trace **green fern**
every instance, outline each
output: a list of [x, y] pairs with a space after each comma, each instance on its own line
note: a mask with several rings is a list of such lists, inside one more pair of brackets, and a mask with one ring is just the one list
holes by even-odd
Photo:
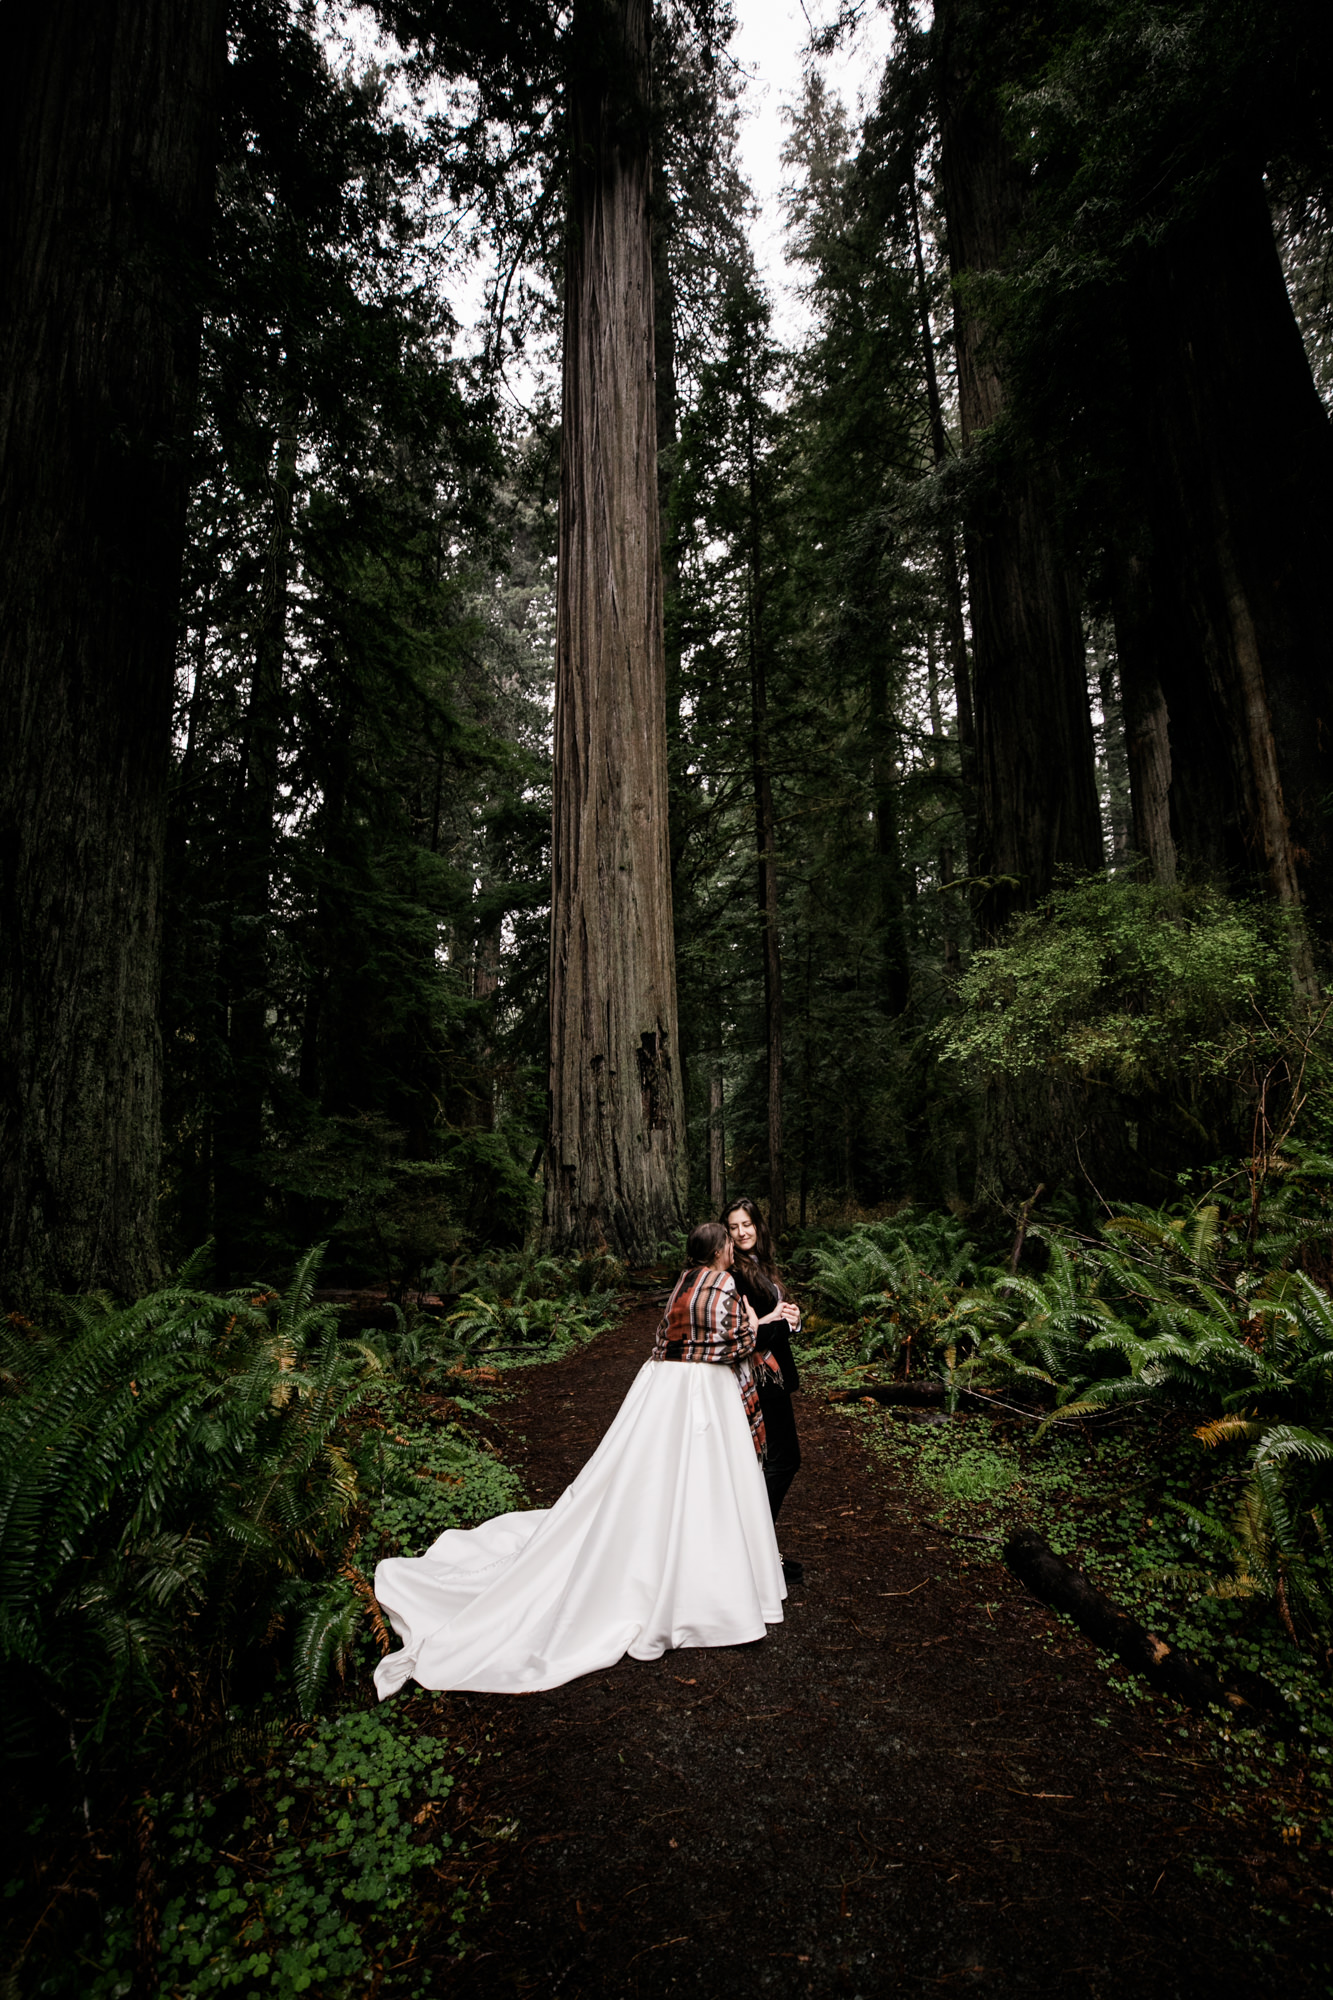
[[355, 1638], [364, 1621], [364, 1606], [352, 1587], [339, 1581], [325, 1587], [320, 1597], [303, 1618], [297, 1632], [293, 1656], [294, 1679], [301, 1712], [308, 1720], [315, 1712], [331, 1671], [342, 1673]]
[[[287, 1644], [310, 1624], [310, 1594], [337, 1564], [359, 1487], [350, 1421], [360, 1404], [382, 1391], [383, 1367], [362, 1345], [339, 1341], [337, 1311], [313, 1302], [321, 1251], [308, 1251], [281, 1297], [256, 1288], [218, 1296], [177, 1284], [123, 1309], [97, 1298], [66, 1302], [55, 1333], [11, 1328], [6, 1354], [13, 1389], [0, 1404], [0, 1647], [34, 1744], [57, 1709], [76, 1739], [118, 1732], [128, 1755], [139, 1731], [168, 1728], [168, 1688], [191, 1688], [191, 1727], [205, 1731], [227, 1712], [233, 1680], [245, 1655]], [[306, 1650], [300, 1668], [303, 1699], [309, 1697], [320, 1655]]]

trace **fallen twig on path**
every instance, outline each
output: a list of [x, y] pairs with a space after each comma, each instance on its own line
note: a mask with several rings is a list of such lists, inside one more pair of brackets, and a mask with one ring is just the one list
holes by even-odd
[[950, 1528], [925, 1516], [921, 1523], [928, 1531], [941, 1533], [950, 1538], [985, 1544], [1001, 1539], [1004, 1530], [994, 1529], [981, 1534]]

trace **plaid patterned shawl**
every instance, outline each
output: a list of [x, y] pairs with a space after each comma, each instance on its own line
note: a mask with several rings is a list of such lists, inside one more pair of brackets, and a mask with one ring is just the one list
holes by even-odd
[[762, 1461], [766, 1450], [766, 1433], [759, 1400], [755, 1361], [762, 1370], [776, 1370], [772, 1357], [759, 1353], [731, 1275], [708, 1267], [696, 1267], [685, 1271], [671, 1294], [657, 1331], [651, 1358], [655, 1360], [711, 1363], [730, 1366], [736, 1373], [756, 1452]]

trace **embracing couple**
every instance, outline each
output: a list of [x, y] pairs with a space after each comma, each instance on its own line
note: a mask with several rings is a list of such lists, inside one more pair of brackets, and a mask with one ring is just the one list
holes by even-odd
[[774, 1521], [801, 1460], [790, 1398], [798, 1382], [790, 1342], [801, 1313], [783, 1294], [765, 1221], [751, 1201], [732, 1203], [723, 1222], [705, 1222], [690, 1232], [685, 1269], [669, 1297], [652, 1349], [592, 1457], [551, 1508], [503, 1514], [470, 1529], [448, 1529], [419, 1557], [394, 1557], [377, 1565], [374, 1591], [403, 1645], [380, 1662], [374, 1677], [382, 1699], [412, 1678], [431, 1689], [521, 1693], [553, 1688], [622, 1659], [655, 1660], [671, 1649], [748, 1644], [782, 1621], [788, 1584], [802, 1581], [800, 1566], [780, 1557]]
[[[777, 1270], [770, 1231], [755, 1202], [741, 1197], [727, 1209], [721, 1222], [701, 1224], [690, 1235], [684, 1273], [670, 1296], [655, 1342], [653, 1358], [660, 1361], [680, 1358], [721, 1360], [735, 1367], [762, 1470], [773, 1524], [802, 1461], [791, 1399], [800, 1386], [790, 1338], [801, 1324], [800, 1308], [786, 1297]], [[783, 1558], [783, 1577], [789, 1585], [803, 1583], [803, 1565]], [[695, 1351], [701, 1330], [712, 1340], [706, 1356]]]

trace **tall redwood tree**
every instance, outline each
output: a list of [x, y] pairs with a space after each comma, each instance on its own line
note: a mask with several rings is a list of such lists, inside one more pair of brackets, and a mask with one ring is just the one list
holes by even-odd
[[5, 60], [0, 88], [0, 730], [0, 1272], [6, 1284], [137, 1290], [155, 1279], [160, 1081], [157, 1011], [160, 894], [175, 639], [199, 331], [193, 296], [211, 201], [216, 96], [225, 54], [223, 0], [111, 0], [94, 8], [52, 0], [42, 6], [4, 6]]
[[1142, 261], [1126, 291], [1124, 322], [1137, 481], [1126, 481], [1115, 604], [1137, 843], [1159, 881], [1173, 881], [1178, 868], [1261, 889], [1285, 906], [1308, 905], [1323, 936], [1333, 915], [1333, 853], [1327, 805], [1333, 786], [1333, 654], [1328, 627], [1326, 578], [1333, 551], [1333, 426], [1318, 396], [1279, 264], [1265, 191], [1257, 170], [1244, 165], [1223, 176]]
[[569, 88], [571, 176], [566, 278], [554, 756], [550, 1126], [545, 1205], [546, 1238], [557, 1248], [606, 1247], [631, 1258], [648, 1256], [684, 1223], [684, 1118], [678, 1050], [668, 831], [662, 590], [657, 475], [648, 111], [650, 0], [577, 0]]
[[1060, 867], [1094, 871], [1104, 864], [1078, 585], [1061, 548], [1057, 526], [1059, 497], [1052, 471], [1009, 446], [987, 451], [1008, 403], [1001, 353], [978, 306], [970, 278], [1005, 268], [1021, 225], [1028, 180], [1005, 135], [998, 93], [980, 66], [991, 16], [967, 0], [939, 0], [935, 13], [942, 170], [950, 259], [955, 278], [959, 400], [963, 440], [986, 455], [985, 477], [974, 483], [964, 532], [972, 621], [978, 814], [977, 867], [992, 882], [978, 905], [983, 928], [994, 933], [1015, 910], [1029, 907], [1050, 889]]

